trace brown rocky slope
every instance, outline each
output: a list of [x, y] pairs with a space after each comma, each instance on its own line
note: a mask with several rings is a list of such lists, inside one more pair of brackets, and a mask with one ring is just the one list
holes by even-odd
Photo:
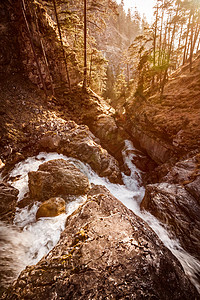
[[[172, 292], [174, 299], [187, 299], [189, 294], [191, 299], [198, 299], [198, 294], [186, 277], [180, 265], [149, 227], [104, 190], [90, 195], [86, 203], [68, 219], [68, 226], [59, 244], [54, 250], [56, 255], [54, 260], [54, 251], [44, 258], [36, 267], [28, 267], [6, 296], [12, 299], [34, 298], [39, 299], [47, 294], [47, 298], [54, 299], [64, 297], [69, 293], [68, 299], [75, 297], [80, 299], [83, 295], [77, 294], [79, 285], [85, 299], [89, 295], [103, 298], [106, 292], [109, 297], [121, 298], [128, 297], [163, 299], [170, 299]], [[5, 12], [3, 16], [0, 30], [2, 35], [6, 33], [7, 37], [4, 41], [4, 45], [8, 51], [8, 59], [4, 59], [0, 69], [1, 73], [0, 123], [1, 127], [1, 158], [6, 165], [5, 172], [17, 162], [28, 156], [37, 154], [40, 150], [55, 151], [81, 159], [85, 162], [90, 164], [99, 175], [106, 176], [113, 182], [121, 182], [119, 164], [107, 151], [117, 156], [123, 145], [121, 135], [113, 117], [112, 109], [103, 104], [103, 100], [93, 94], [83, 95], [77, 87], [71, 94], [65, 90], [57, 89], [57, 97], [44, 97], [44, 93], [38, 90], [27, 78], [38, 84], [38, 75], [34, 66], [34, 61], [29, 42], [22, 21], [20, 13], [16, 15], [17, 6], [12, 8], [12, 2], [4, 0], [1, 3], [1, 15], [8, 8], [10, 20]], [[58, 83], [57, 78], [63, 79], [62, 67], [54, 68], [56, 87]], [[57, 49], [56, 42], [49, 45], [51, 49], [49, 56], [53, 61]], [[118, 225], [122, 220], [126, 222], [121, 224], [125, 232], [120, 232]], [[19, 50], [16, 58], [13, 54], [13, 47]], [[72, 119], [79, 123], [85, 123], [90, 127], [91, 131], [85, 125], [77, 125]], [[12, 37], [16, 34], [14, 45], [10, 48]], [[109, 250], [104, 255], [102, 248], [106, 245]], [[106, 147], [107, 152], [100, 144], [99, 138]], [[103, 241], [103, 246], [98, 248], [101, 237]], [[93, 253], [97, 257], [90, 263], [89, 258], [93, 258]], [[19, 30], [11, 30], [10, 24]], [[113, 244], [113, 255], [109, 251]], [[160, 147], [155, 155], [159, 157]], [[78, 282], [77, 275], [81, 278], [82, 282]], [[75, 102], [78, 93], [80, 100]], [[94, 249], [90, 246], [94, 240]], [[160, 157], [157, 162], [164, 162]], [[124, 250], [124, 258], [120, 253]], [[36, 46], [39, 41], [35, 38]], [[61, 257], [56, 254], [62, 252]], [[52, 68], [57, 65], [52, 63]], [[129, 240], [129, 235], [134, 238]], [[98, 138], [93, 135], [92, 130]]]
[[200, 151], [200, 57], [197, 57], [193, 64], [193, 69], [191, 73], [189, 70], [189, 66], [181, 69], [172, 75], [165, 87], [163, 96], [160, 100], [160, 95], [157, 94], [145, 100], [133, 99], [127, 104], [126, 111], [128, 123], [127, 127], [130, 133], [137, 139], [153, 160], [160, 164], [170, 160], [180, 158], [184, 155], [192, 151]]
[[170, 78], [164, 90], [164, 94], [162, 98], [157, 94], [145, 100], [134, 99], [127, 106], [127, 128], [129, 132], [140, 144], [140, 145], [159, 166], [150, 175], [147, 181], [154, 184], [146, 185], [146, 193], [141, 205], [142, 208], [148, 210], [166, 225], [173, 235], [178, 238], [184, 248], [192, 254], [199, 258], [200, 256], [199, 242], [200, 238], [200, 223], [199, 218], [200, 204], [199, 200], [200, 190], [199, 180], [200, 176], [200, 72], [200, 58], [198, 55], [193, 64], [192, 72], [189, 71], [189, 65], [176, 71]]
[[35, 266], [29, 266], [22, 272], [17, 280], [4, 297], [4, 299], [125, 299], [174, 299], [187, 300], [188, 296], [192, 300], [198, 299], [198, 294], [187, 279], [179, 263], [171, 253], [162, 243], [148, 225], [110, 194], [104, 187], [94, 186], [89, 192], [87, 201], [67, 219], [66, 227], [57, 246]]

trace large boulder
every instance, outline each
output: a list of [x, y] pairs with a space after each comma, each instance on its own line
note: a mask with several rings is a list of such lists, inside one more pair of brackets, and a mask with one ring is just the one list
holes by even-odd
[[94, 134], [99, 138], [103, 146], [107, 149], [108, 149], [111, 154], [120, 161], [122, 160], [122, 155], [121, 153], [124, 146], [124, 139], [128, 139], [129, 137], [126, 132], [118, 127], [113, 116], [108, 114], [101, 114], [90, 124], [86, 123]]
[[108, 101], [100, 97], [90, 89], [87, 90], [87, 93], [83, 93], [81, 89], [76, 89], [68, 94], [65, 94], [64, 100], [62, 96], [62, 109], [67, 108], [65, 113], [70, 113], [71, 117], [73, 114], [75, 120], [78, 120], [79, 123], [86, 124], [89, 128], [92, 133], [101, 140], [101, 145], [119, 161], [122, 161], [122, 156], [121, 151], [124, 145], [124, 140], [130, 136], [115, 122], [116, 117], [114, 108], [108, 103]]
[[44, 133], [40, 140], [39, 141], [40, 146], [50, 151], [54, 151], [57, 150], [58, 147], [60, 143], [61, 139], [61, 138], [57, 132], [47, 131], [49, 132]]
[[155, 184], [147, 185], [145, 195], [143, 201], [142, 199], [141, 208], [147, 210], [151, 213], [158, 219], [162, 222], [167, 225], [168, 228], [175, 237], [178, 238], [184, 248], [193, 255], [200, 259], [200, 246], [199, 242], [200, 238], [200, 208], [199, 203], [189, 192], [185, 190], [183, 186], [177, 184], [161, 183], [159, 184]]
[[67, 220], [66, 227], [57, 246], [35, 266], [29, 266], [22, 272], [17, 280], [8, 291], [4, 299], [128, 299], [174, 299], [186, 300], [199, 298], [199, 294], [186, 276], [179, 262], [163, 244], [147, 224], [115, 198], [104, 187], [94, 187], [88, 196], [88, 200], [73, 213]]
[[42, 217], [54, 217], [59, 215], [63, 213], [65, 213], [66, 206], [65, 204], [65, 200], [59, 197], [53, 197], [55, 198], [50, 198], [50, 199], [42, 203], [38, 209], [36, 215], [36, 219], [38, 219]]
[[200, 206], [200, 154], [198, 154], [194, 156], [183, 161], [180, 161], [175, 164], [166, 175], [162, 180], [171, 183], [175, 183], [184, 185], [185, 189], [198, 201]]
[[109, 154], [106, 150], [102, 148], [98, 141], [93, 134], [89, 131], [87, 126], [81, 125], [82, 126], [77, 126], [73, 128], [73, 130], [66, 132], [60, 144], [60, 152], [67, 155], [77, 158], [84, 162], [89, 164], [100, 176], [104, 176], [108, 177], [111, 182], [118, 183], [122, 183], [121, 178], [121, 174], [118, 163], [114, 157]]
[[77, 168], [71, 163], [62, 159], [55, 159], [57, 160], [52, 160], [44, 163], [40, 165], [38, 171], [33, 171], [28, 173], [29, 179], [29, 186], [30, 194], [31, 198], [36, 200], [43, 201], [47, 200], [52, 197], [62, 196], [69, 195], [79, 195], [84, 194], [88, 191], [89, 187], [89, 182], [87, 177]]
[[182, 184], [186, 185], [192, 182], [198, 176], [200, 176], [200, 156], [198, 155], [195, 156], [182, 161], [177, 162], [174, 166], [171, 167], [171, 168], [164, 178], [162, 178], [162, 181], [165, 181], [169, 183], [173, 183]]
[[199, 203], [200, 206], [200, 175], [198, 176], [194, 179], [194, 180], [190, 182], [185, 185], [185, 188]]
[[[141, 148], [144, 149], [151, 159], [159, 165], [164, 163], [174, 156], [174, 153], [172, 147], [166, 143], [164, 139], [159, 139], [158, 137], [154, 136], [150, 133], [149, 132], [144, 130], [137, 124], [136, 126], [133, 126], [129, 128], [128, 129], [132, 137], [138, 141]], [[149, 123], [149, 128], [151, 128], [151, 126]]]
[[16, 205], [19, 191], [15, 188], [8, 184], [4, 182], [0, 182], [0, 220], [5, 221], [11, 224], [14, 218]]
[[58, 129], [57, 133], [54, 131], [49, 131], [43, 135], [38, 144], [38, 150], [55, 151], [62, 154], [76, 158], [80, 160], [85, 163], [88, 163], [92, 168], [97, 173], [101, 176], [106, 176], [111, 182], [118, 183], [122, 183], [121, 174], [117, 160], [109, 154], [106, 150], [101, 147], [100, 142], [90, 131], [87, 126], [83, 125], [78, 125], [72, 121], [65, 121]]

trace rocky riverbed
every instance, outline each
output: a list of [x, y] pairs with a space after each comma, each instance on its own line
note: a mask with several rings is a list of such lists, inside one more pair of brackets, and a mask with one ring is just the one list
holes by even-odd
[[[54, 96], [50, 95], [45, 96], [38, 83], [38, 75], [35, 71], [33, 55], [30, 50], [30, 44], [20, 17], [19, 9], [4, 0], [0, 5], [1, 22], [0, 31], [4, 47], [4, 55], [0, 65], [0, 129], [1, 181], [0, 185], [1, 271], [1, 298], [6, 299], [145, 299], [199, 299], [199, 280], [200, 276], [199, 249], [199, 198], [200, 194], [199, 185], [200, 168], [199, 151], [199, 59], [195, 61], [191, 76], [182, 73], [172, 79], [166, 87], [163, 99], [159, 99], [156, 95], [146, 101], [126, 103], [126, 116], [123, 120], [107, 102], [89, 89], [86, 94], [76, 85], [69, 91], [63, 84], [63, 70], [60, 62], [52, 64], [56, 84]], [[49, 57], [54, 60], [55, 54], [59, 49], [54, 31], [55, 40], [48, 41]], [[42, 9], [40, 17], [45, 29], [51, 30]], [[134, 140], [141, 150], [134, 149], [132, 142], [126, 139]], [[72, 74], [77, 70], [70, 64]]]
[[[3, 297], [10, 300], [15, 295], [19, 300], [27, 295], [38, 300], [43, 294], [50, 300], [56, 293], [59, 297], [64, 293], [69, 298], [73, 296], [78, 299], [91, 296], [103, 297], [103, 292], [114, 297], [136, 297], [153, 296], [161, 299], [164, 292], [164, 299], [170, 299], [171, 295], [176, 299], [187, 299], [188, 292], [194, 300], [198, 295], [186, 276], [179, 262], [164, 245], [159, 238], [144, 220], [134, 214], [132, 210], [140, 215], [139, 204], [144, 194], [140, 184], [140, 172], [135, 168], [130, 176], [122, 174], [126, 188], [122, 185], [111, 183], [100, 177], [73, 159], [45, 154], [41, 154], [35, 158], [19, 163], [11, 173], [11, 177], [18, 174], [13, 184], [23, 188], [23, 193], [30, 191], [28, 204], [26, 195], [24, 200], [21, 191], [15, 221], [15, 225], [24, 229], [21, 235], [21, 258], [29, 253], [29, 260], [31, 255], [33, 263], [36, 252], [44, 249], [47, 255], [52, 246], [56, 247], [35, 266], [29, 267], [23, 272], [13, 286]], [[80, 191], [81, 178], [87, 174], [91, 186], [86, 183], [80, 193], [85, 197], [80, 201], [84, 202], [66, 221], [65, 229], [63, 227], [66, 214], [61, 214], [60, 225], [57, 230], [52, 227], [54, 218], [44, 218], [45, 214], [37, 219], [37, 215], [42, 205], [46, 205], [46, 216], [52, 212], [52, 207], [45, 201], [40, 204], [36, 202], [30, 201], [32, 194], [31, 189], [34, 183], [34, 196], [36, 191], [37, 197], [40, 201], [45, 199], [43, 195], [47, 184], [51, 183], [52, 187], [61, 183], [57, 176], [61, 177], [70, 169], [77, 174], [68, 179], [67, 184], [64, 189], [53, 188], [47, 197], [55, 197], [53, 213], [57, 207], [58, 215], [64, 211], [59, 211], [60, 205], [55, 199], [62, 196], [66, 205], [66, 213], [72, 211], [69, 206], [76, 198], [77, 190]], [[29, 172], [26, 181], [30, 188], [23, 187], [24, 174], [33, 168], [39, 171]], [[93, 184], [105, 184], [126, 206], [114, 197], [105, 187]], [[43, 182], [36, 179], [40, 175], [40, 171], [49, 180]], [[131, 149], [128, 143], [124, 155], [130, 155]], [[56, 246], [60, 234], [63, 229], [60, 241]], [[34, 231], [37, 236], [40, 231], [40, 237], [34, 238]], [[55, 234], [59, 235], [56, 240], [52, 238]], [[164, 283], [168, 277], [168, 287]], [[30, 239], [28, 247], [26, 236]], [[37, 260], [41, 257], [41, 253], [38, 253]], [[58, 170], [61, 163], [64, 168]], [[178, 288], [183, 284], [181, 292]], [[75, 188], [70, 188], [69, 183]], [[126, 156], [126, 160], [128, 164], [128, 156]], [[79, 166], [79, 172], [75, 165]], [[43, 161], [46, 156], [47, 162]], [[25, 249], [23, 243], [27, 244]], [[126, 205], [132, 209], [127, 209]], [[13, 255], [9, 259], [13, 260]]]
[[26, 298], [39, 299], [43, 296], [47, 299], [58, 299], [62, 297], [66, 299], [113, 298], [141, 299], [145, 298], [166, 299], [188, 299], [189, 294], [191, 299], [197, 299], [198, 294], [185, 275], [179, 263], [171, 253], [162, 243], [148, 225], [139, 218], [114, 197], [103, 186], [94, 186], [88, 194], [86, 202], [67, 219], [66, 226], [56, 247], [35, 266], [28, 267], [21, 274], [7, 294], [6, 299], [19, 299]]
[[[119, 142], [118, 138], [111, 139], [109, 144], [105, 142], [108, 137], [103, 138], [107, 130], [102, 126], [98, 127], [98, 138], [93, 134], [86, 125], [81, 124], [84, 119], [75, 118], [79, 125], [74, 121], [70, 120], [70, 113], [67, 114], [67, 105], [61, 116], [60, 109], [60, 100], [50, 99], [46, 102], [41, 93], [36, 91], [31, 83], [25, 80], [23, 86], [21, 79], [15, 77], [2, 87], [3, 95], [8, 99], [1, 119], [3, 148], [1, 148], [2, 160], [5, 165], [2, 169], [2, 174], [4, 181], [1, 186], [3, 199], [8, 199], [2, 209], [1, 219], [12, 224], [13, 218], [16, 228], [10, 228], [9, 233], [18, 236], [18, 226], [33, 244], [36, 238], [29, 230], [40, 231], [40, 224], [44, 229], [41, 234], [43, 242], [38, 241], [32, 250], [25, 240], [20, 247], [26, 251], [20, 249], [19, 243], [11, 243], [3, 238], [4, 244], [11, 245], [7, 248], [18, 251], [24, 255], [24, 262], [13, 264], [11, 279], [3, 275], [10, 282], [27, 265], [35, 263], [44, 256], [42, 261], [45, 265], [47, 253], [59, 242], [61, 232], [65, 229], [65, 218], [73, 211], [68, 207], [75, 199], [73, 193], [77, 194], [74, 184], [79, 181], [77, 191], [82, 191], [84, 197], [78, 200], [77, 205], [84, 201], [86, 206], [94, 203], [95, 210], [91, 207], [88, 218], [94, 218], [102, 231], [103, 241], [108, 250], [111, 242], [115, 250], [113, 254], [106, 250], [105, 261], [100, 259], [100, 264], [96, 270], [100, 277], [95, 274], [98, 283], [91, 281], [96, 288], [98, 296], [103, 295], [102, 282], [106, 282], [106, 292], [114, 297], [125, 295], [130, 298], [135, 297], [153, 296], [159, 299], [170, 299], [170, 290], [175, 299], [187, 299], [188, 295], [192, 295], [190, 299], [198, 299], [198, 293], [188, 280], [188, 276], [198, 288], [199, 265], [197, 260], [183, 251], [173, 239], [177, 237], [185, 249], [198, 258], [198, 218], [191, 223], [191, 208], [197, 214], [193, 197], [198, 194], [198, 190], [194, 184], [198, 177], [198, 157], [178, 163], [174, 166], [167, 166], [168, 172], [163, 172], [164, 165], [160, 165], [160, 173], [165, 182], [176, 187], [172, 197], [172, 189], [160, 183], [150, 186], [146, 186], [146, 194], [142, 204], [142, 208], [148, 209], [160, 220], [165, 223], [173, 234], [170, 239], [165, 231], [147, 213], [141, 214], [139, 206], [144, 191], [141, 187], [144, 177], [144, 170], [150, 172], [151, 178], [155, 178], [152, 171], [156, 165], [152, 162], [148, 168], [143, 164], [151, 161], [145, 154], [133, 148], [129, 142], [124, 143]], [[90, 255], [94, 265], [97, 265], [96, 260], [100, 254], [102, 246], [94, 252], [94, 248], [90, 251], [90, 243], [87, 244], [88, 250], [84, 248], [83, 260], [77, 260], [76, 252], [71, 244], [67, 242], [62, 251], [66, 252], [67, 259], [61, 268], [59, 259], [55, 261], [55, 281], [47, 279], [46, 286], [53, 284], [53, 289], [46, 288], [45, 293], [50, 297], [65, 292], [66, 281], [70, 286], [71, 294], [81, 297], [76, 291], [71, 280], [71, 275], [77, 284], [77, 280], [71, 272], [71, 268], [78, 268], [77, 274], [82, 274], [81, 269]], [[87, 164], [102, 178], [103, 182], [99, 179], [93, 183], [106, 185], [105, 176], [107, 181], [114, 185], [109, 191], [144, 220], [133, 214], [104, 189], [100, 192], [100, 199], [109, 198], [112, 208], [107, 208], [110, 227], [113, 231], [109, 238], [107, 229], [108, 225], [101, 227], [99, 222], [106, 217], [94, 200], [90, 200], [90, 189], [84, 171], [80, 181], [75, 180], [77, 169], [72, 172], [70, 164], [65, 166], [62, 155], [66, 155], [74, 159], [78, 159]], [[42, 268], [40, 264], [33, 267], [28, 268], [7, 292], [4, 296], [8, 299], [16, 294], [19, 299], [29, 292], [32, 298], [37, 297], [35, 293], [44, 285], [43, 278], [34, 287], [35, 279], [30, 279], [30, 285], [26, 283], [30, 276]], [[29, 161], [33, 167], [36, 161], [36, 167], [30, 168], [29, 181], [29, 188], [20, 189], [24, 175], [12, 168], [33, 154], [37, 158]], [[119, 136], [119, 131], [112, 114], [106, 106], [103, 112], [99, 109], [103, 121], [108, 123], [114, 137]], [[123, 232], [116, 241], [115, 235], [121, 230], [115, 228], [121, 217], [115, 216], [115, 205], [118, 213], [121, 209], [130, 221], [125, 221]], [[191, 195], [186, 216], [186, 204], [176, 206], [175, 198], [180, 203], [177, 186], [180, 182], [184, 185], [179, 187], [183, 192]], [[67, 236], [76, 237], [76, 233], [80, 232], [92, 239], [98, 239], [95, 234], [91, 236], [92, 227], [88, 227], [88, 233], [84, 228], [88, 223], [86, 218], [83, 228], [80, 226], [72, 232], [64, 231]], [[52, 159], [58, 159], [56, 164], [44, 161], [47, 154], [38, 154], [42, 151], [46, 153], [58, 152]], [[154, 229], [164, 242], [183, 264], [186, 275], [177, 259], [168, 251], [153, 231]], [[104, 106], [100, 99], [88, 95], [85, 103], [102, 103], [94, 105]], [[70, 193], [65, 191], [70, 188], [65, 179], [66, 174], [74, 174]], [[87, 297], [87, 282], [81, 279], [80, 283], [83, 289], [81, 293]], [[95, 116], [88, 124], [93, 131], [97, 117], [97, 110]], [[53, 224], [44, 217], [46, 213], [47, 217], [58, 214]], [[151, 265], [154, 256], [158, 261], [156, 274], [155, 265]], [[119, 147], [117, 152], [110, 148], [110, 142]], [[114, 275], [112, 285], [109, 278], [113, 272], [119, 272], [119, 275]], [[48, 268], [44, 267], [46, 274], [51, 274], [52, 267]], [[192, 235], [188, 233], [189, 226], [195, 228]], [[6, 92], [6, 85], [17, 87]], [[104, 268], [112, 271], [106, 271], [105, 278], [100, 270]], [[174, 218], [174, 213], [178, 208], [180, 217]], [[90, 287], [88, 293], [94, 296], [96, 292]], [[161, 199], [163, 203], [162, 213], [154, 213], [160, 210]], [[166, 293], [163, 282], [169, 280]], [[170, 200], [171, 205], [166, 205], [165, 197]], [[36, 200], [48, 201], [43, 203], [37, 204]], [[101, 146], [101, 139], [108, 150]], [[139, 235], [133, 234], [133, 226]], [[94, 271], [89, 270], [88, 279]], [[159, 280], [159, 276], [165, 276], [163, 281]], [[168, 188], [168, 194], [161, 190]], [[147, 225], [144, 219], [150, 224], [153, 230]], [[150, 241], [149, 235], [153, 237], [154, 242]], [[64, 210], [69, 213], [59, 215]], [[22, 110], [23, 101], [27, 101]], [[124, 190], [124, 179], [126, 183], [126, 190]], [[149, 200], [155, 196], [155, 202]], [[25, 215], [29, 215], [28, 219], [23, 219]], [[79, 241], [85, 246], [85, 240]], [[79, 214], [79, 209], [72, 217]], [[136, 265], [132, 270], [133, 260]], [[18, 190], [19, 189], [18, 201], [16, 206]], [[142, 170], [138, 170], [134, 162]], [[129, 236], [132, 231], [130, 239], [124, 238]], [[18, 101], [13, 100], [18, 95]], [[116, 154], [116, 159], [110, 153]], [[57, 275], [60, 278], [57, 285]], [[119, 277], [124, 278], [119, 283]], [[154, 203], [154, 207], [147, 203]], [[181, 222], [184, 217], [186, 223]], [[143, 287], [150, 286], [150, 290]], [[185, 201], [183, 196], [180, 201]], [[128, 273], [124, 271], [127, 267]], [[150, 251], [148, 256], [146, 251]], [[53, 234], [56, 238], [52, 239]]]

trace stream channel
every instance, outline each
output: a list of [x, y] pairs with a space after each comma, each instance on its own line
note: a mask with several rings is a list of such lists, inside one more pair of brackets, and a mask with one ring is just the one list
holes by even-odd
[[[129, 176], [122, 173], [124, 185], [110, 183], [108, 179], [100, 177], [91, 169], [89, 165], [83, 163], [79, 160], [55, 153], [41, 153], [35, 157], [31, 157], [17, 164], [10, 174], [10, 177], [16, 177], [15, 181], [10, 183], [19, 190], [19, 195], [18, 200], [19, 202], [28, 191], [28, 172], [37, 170], [40, 164], [53, 159], [61, 158], [70, 161], [84, 173], [88, 178], [90, 182], [99, 185], [103, 185], [118, 199], [126, 206], [148, 223], [157, 234], [162, 241], [180, 261], [187, 275], [200, 293], [200, 285], [198, 282], [198, 277], [200, 274], [200, 262], [188, 253], [182, 248], [177, 240], [172, 239], [167, 231], [159, 221], [149, 213], [140, 210], [140, 203], [144, 195], [145, 190], [141, 183], [141, 173], [132, 162], [134, 155], [134, 148], [131, 142], [127, 140], [123, 152], [123, 156], [124, 162], [131, 171]], [[66, 213], [53, 218], [42, 218], [36, 221], [36, 213], [40, 203], [36, 201], [30, 210], [28, 206], [22, 209], [17, 208], [13, 226], [9, 226], [2, 222], [0, 224], [0, 254], [1, 258], [0, 271], [4, 270], [3, 275], [3, 285], [8, 286], [19, 274], [26, 266], [35, 264], [55, 246], [59, 240], [61, 232], [64, 230], [66, 218], [84, 202], [86, 198], [81, 196], [72, 198], [72, 201], [66, 205]]]

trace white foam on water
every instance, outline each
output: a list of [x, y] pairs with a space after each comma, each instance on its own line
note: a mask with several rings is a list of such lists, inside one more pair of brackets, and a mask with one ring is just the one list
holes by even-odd
[[[125, 141], [125, 147], [122, 154], [126, 164], [131, 172], [130, 177], [122, 173], [124, 185], [110, 183], [108, 179], [100, 177], [91, 169], [89, 165], [83, 163], [76, 159], [67, 157], [63, 155], [55, 153], [41, 153], [35, 157], [31, 157], [17, 164], [11, 173], [9, 177], [16, 177], [15, 181], [10, 183], [20, 191], [19, 196], [20, 201], [28, 190], [28, 172], [37, 170], [40, 164], [49, 160], [61, 158], [71, 162], [77, 167], [86, 175], [91, 183], [104, 186], [119, 200], [136, 214], [146, 221], [164, 243], [180, 261], [186, 273], [198, 289], [199, 287], [196, 274], [200, 274], [200, 262], [182, 249], [178, 241], [171, 239], [167, 231], [161, 223], [153, 216], [147, 212], [141, 212], [140, 207], [140, 203], [146, 190], [141, 185], [141, 173], [132, 162], [135, 154], [135, 149], [130, 141]], [[18, 271], [23, 269], [25, 265], [31, 264], [35, 264], [55, 246], [59, 240], [61, 232], [64, 230], [66, 218], [82, 203], [87, 199], [83, 197], [78, 197], [66, 206], [66, 213], [54, 218], [41, 218], [37, 222], [35, 218], [39, 203], [36, 202], [31, 209], [27, 207], [17, 210], [14, 222], [18, 227], [22, 228], [22, 232], [17, 233], [21, 238], [22, 246], [19, 255], [19, 262], [25, 257], [23, 264], [19, 263]], [[16, 243], [13, 240], [13, 245]]]
[[1, 260], [0, 265], [0, 274], [1, 280], [0, 286], [5, 287], [9, 285], [19, 274], [25, 267], [31, 263], [28, 256], [30, 245], [30, 241], [32, 237], [29, 233], [25, 233], [21, 234], [20, 230], [16, 227], [0, 222], [0, 256]]
[[18, 201], [20, 201], [28, 191], [28, 172], [33, 171], [37, 171], [40, 165], [45, 162], [51, 160], [61, 158], [69, 159], [60, 154], [56, 153], [49, 153], [41, 152], [40, 154], [34, 157], [31, 157], [25, 160], [26, 161], [19, 162], [11, 172], [10, 174], [10, 178], [15, 178], [17, 179], [7, 181], [11, 184], [11, 185], [19, 190]]

